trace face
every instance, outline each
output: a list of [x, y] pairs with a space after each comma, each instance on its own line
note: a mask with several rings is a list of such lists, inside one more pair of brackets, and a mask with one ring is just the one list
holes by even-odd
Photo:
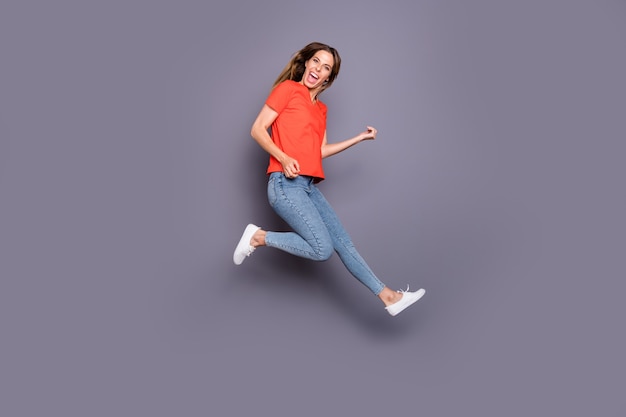
[[314, 56], [305, 63], [305, 69], [301, 83], [303, 84], [312, 90], [319, 89], [329, 79], [334, 62], [333, 55], [327, 51], [321, 50], [316, 52]]

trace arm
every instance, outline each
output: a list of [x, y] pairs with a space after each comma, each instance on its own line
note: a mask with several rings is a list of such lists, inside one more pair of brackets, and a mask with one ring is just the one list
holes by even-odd
[[361, 133], [354, 137], [345, 140], [340, 142], [329, 144], [327, 142], [327, 137], [325, 132], [321, 148], [322, 158], [325, 158], [336, 154], [341, 152], [350, 147], [364, 140], [372, 140], [376, 138], [377, 130], [373, 127], [367, 125], [367, 130]]
[[293, 178], [297, 176], [300, 170], [298, 161], [285, 154], [272, 140], [268, 132], [269, 128], [278, 116], [278, 113], [269, 106], [265, 104], [261, 110], [252, 126], [251, 135], [262, 148], [280, 162], [283, 167], [284, 175], [290, 178]]

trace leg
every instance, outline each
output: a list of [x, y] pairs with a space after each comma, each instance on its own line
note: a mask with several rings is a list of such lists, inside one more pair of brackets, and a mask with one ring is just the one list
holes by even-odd
[[367, 287], [384, 302], [393, 302], [394, 296], [389, 294], [389, 291], [383, 291], [386, 287], [376, 276], [356, 249], [350, 237], [338, 218], [335, 212], [318, 188], [314, 186], [314, 188], [311, 193], [311, 198], [320, 214], [332, 239], [333, 247], [346, 267], [352, 275]]
[[330, 233], [335, 250], [339, 255], [342, 261], [347, 268], [356, 278], [370, 289], [384, 304], [387, 310], [393, 317], [417, 301], [424, 295], [425, 291], [421, 289], [415, 292], [401, 291], [394, 291], [385, 286], [374, 274], [357, 251], [352, 242], [349, 236], [341, 224], [333, 209], [324, 197], [320, 191], [317, 189], [311, 193], [311, 198], [315, 203]]
[[315, 205], [312, 201], [310, 195], [313, 186], [311, 177], [302, 176], [292, 179], [288, 179], [281, 173], [272, 173], [268, 182], [268, 201], [277, 214], [292, 228], [294, 232], [265, 232], [265, 236], [262, 236], [262, 230], [256, 237], [260, 243], [262, 239], [267, 246], [273, 247], [301, 257], [318, 261], [325, 261], [332, 255], [333, 245], [331, 237]]

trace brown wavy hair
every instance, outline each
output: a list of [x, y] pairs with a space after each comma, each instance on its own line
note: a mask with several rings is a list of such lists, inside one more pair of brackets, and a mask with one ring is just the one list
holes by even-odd
[[293, 56], [289, 62], [282, 71], [272, 86], [275, 87], [282, 82], [288, 80], [292, 80], [297, 82], [301, 82], [305, 69], [305, 63], [315, 55], [318, 51], [322, 50], [330, 53], [333, 57], [334, 62], [327, 82], [323, 84], [318, 94], [330, 87], [340, 71], [341, 59], [337, 50], [325, 44], [318, 42], [312, 42], [293, 55]]

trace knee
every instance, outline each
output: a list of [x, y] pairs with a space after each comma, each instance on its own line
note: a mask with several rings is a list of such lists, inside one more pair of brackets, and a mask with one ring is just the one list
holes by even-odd
[[333, 250], [332, 249], [328, 249], [328, 250], [321, 251], [319, 254], [320, 261], [327, 261], [332, 255], [333, 254]]
[[328, 244], [322, 244], [317, 247], [315, 252], [316, 256], [316, 261], [325, 261], [329, 259], [332, 255], [333, 253], [333, 249], [332, 245]]

